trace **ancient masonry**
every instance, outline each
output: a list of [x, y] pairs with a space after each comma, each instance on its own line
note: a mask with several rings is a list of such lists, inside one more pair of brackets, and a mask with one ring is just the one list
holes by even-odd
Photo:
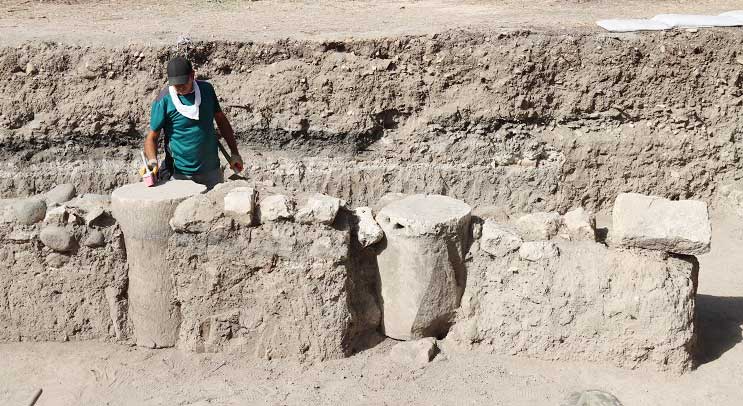
[[706, 202], [687, 200], [676, 201], [632, 193], [620, 194], [614, 203], [611, 233], [606, 237], [597, 232], [593, 213], [580, 207], [564, 212], [536, 212], [512, 218], [497, 210], [473, 210], [466, 202], [436, 194], [386, 194], [376, 206], [351, 208], [344, 200], [321, 194], [299, 193], [239, 180], [223, 183], [209, 191], [189, 181], [171, 181], [150, 189], [141, 183], [124, 186], [109, 195], [77, 194], [72, 185], [61, 185], [45, 193], [28, 198], [3, 200], [0, 209], [0, 337], [1, 341], [108, 340], [154, 348], [174, 346], [194, 352], [231, 352], [240, 356], [318, 361], [344, 357], [367, 348], [379, 334], [409, 342], [394, 347], [395, 358], [411, 364], [425, 363], [439, 351], [484, 351], [549, 359], [608, 361], [627, 368], [646, 367], [683, 373], [693, 367], [696, 334], [694, 320], [698, 264], [694, 256], [709, 251], [711, 234]]

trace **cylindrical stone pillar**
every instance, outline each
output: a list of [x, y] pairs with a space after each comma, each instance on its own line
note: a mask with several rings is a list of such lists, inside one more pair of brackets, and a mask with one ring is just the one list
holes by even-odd
[[147, 187], [142, 183], [130, 184], [117, 189], [112, 194], [112, 211], [124, 234], [126, 247], [129, 281], [128, 286], [129, 316], [133, 326], [136, 345], [153, 348], [172, 347], [176, 343], [180, 321], [180, 310], [173, 304], [171, 275], [171, 271], [166, 265], [166, 252], [168, 239], [172, 232], [169, 221], [179, 203], [189, 197], [205, 192], [206, 187], [188, 180], [173, 180], [154, 187]]
[[464, 263], [465, 250], [468, 242], [471, 207], [462, 201], [439, 195], [414, 195], [393, 202], [382, 208], [376, 218], [384, 231], [386, 239], [377, 258], [381, 284], [384, 332], [388, 337], [404, 340], [438, 336], [446, 332], [454, 312], [458, 308], [465, 285], [466, 273]]

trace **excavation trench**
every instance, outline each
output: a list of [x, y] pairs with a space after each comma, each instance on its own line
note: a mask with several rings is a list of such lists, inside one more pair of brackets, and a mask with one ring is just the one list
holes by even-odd
[[[286, 194], [302, 205], [308, 193], [318, 192], [346, 200], [349, 208], [331, 226], [282, 221], [242, 227], [223, 215], [225, 191], [212, 193], [191, 208], [202, 229], [176, 232], [161, 241], [174, 294], [171, 304], [184, 320], [168, 342], [193, 351], [242, 351], [262, 357], [297, 357], [314, 361], [345, 356], [372, 343], [382, 321], [377, 257], [385, 242], [374, 248], [360, 248], [350, 208], [370, 205], [377, 213], [386, 194], [444, 194], [473, 206], [472, 238], [478, 239], [485, 219], [516, 219], [521, 213], [565, 211], [578, 207], [596, 211], [609, 209], [620, 192], [636, 192], [669, 198], [711, 200], [719, 184], [736, 179], [741, 168], [741, 120], [737, 112], [743, 99], [740, 49], [743, 35], [733, 30], [616, 35], [452, 31], [432, 36], [324, 43], [285, 40], [270, 44], [229, 42], [194, 43], [173, 47], [84, 48], [50, 43], [1, 48], [0, 117], [0, 192], [4, 198], [35, 196], [62, 182], [76, 185], [78, 194], [109, 194], [118, 187], [137, 181], [138, 152], [149, 118], [149, 104], [164, 85], [163, 64], [175, 54], [186, 54], [193, 60], [200, 79], [212, 82], [235, 129], [248, 167], [248, 184], [266, 195]], [[570, 242], [529, 246], [530, 252], [510, 251], [497, 259], [476, 240], [467, 256], [467, 290], [453, 328], [454, 340], [470, 349], [484, 343], [505, 352], [566, 359], [577, 353], [631, 367], [646, 363], [684, 372], [692, 363], [695, 268], [689, 259], [614, 250], [595, 243]], [[89, 220], [94, 204], [81, 195], [64, 217], [37, 225], [2, 224], [4, 245], [0, 254], [5, 270], [0, 302], [8, 311], [1, 314], [2, 340], [132, 339], [125, 259], [130, 248], [116, 223]], [[627, 327], [639, 332], [623, 343], [600, 348], [570, 328], [603, 315], [583, 312], [586, 304], [564, 300], [539, 286], [550, 286], [588, 302], [623, 307], [628, 296], [644, 294], [631, 277], [641, 280], [655, 292], [638, 314], [627, 314]], [[96, 230], [106, 242], [52, 252], [38, 232], [55, 220], [76, 241], [87, 241]], [[619, 329], [597, 327], [610, 343], [623, 341]], [[524, 285], [541, 303], [508, 296]], [[654, 274], [629, 273], [617, 263], [658, 271]], [[537, 303], [549, 305], [554, 317], [542, 321]], [[661, 318], [655, 330], [641, 334], [644, 321]], [[477, 292], [500, 291], [499, 299], [478, 300]], [[492, 336], [497, 323], [520, 327]], [[491, 310], [502, 306], [514, 311], [497, 319]], [[571, 271], [601, 266], [600, 272], [573, 275]], [[651, 309], [666, 309], [675, 300], [683, 304], [659, 315]], [[575, 292], [586, 286], [596, 288], [584, 297]], [[32, 303], [25, 296], [38, 291], [42, 299]], [[101, 203], [99, 216], [110, 216], [110, 208]], [[549, 259], [550, 252], [565, 252], [561, 259]], [[543, 275], [563, 275], [562, 283]], [[31, 313], [41, 316], [28, 324]]]

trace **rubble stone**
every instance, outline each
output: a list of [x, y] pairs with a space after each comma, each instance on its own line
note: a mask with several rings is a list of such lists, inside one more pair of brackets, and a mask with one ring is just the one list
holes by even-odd
[[167, 265], [167, 253], [168, 239], [174, 233], [169, 222], [179, 203], [190, 197], [206, 192], [206, 187], [188, 180], [171, 180], [153, 187], [147, 187], [141, 182], [124, 186], [115, 190], [112, 195], [112, 211], [124, 234], [127, 256], [129, 282], [128, 291], [129, 315], [133, 325], [135, 341], [137, 345], [153, 348], [174, 346], [177, 340], [178, 330], [181, 320], [179, 308], [173, 302], [172, 273], [178, 271]]
[[362, 246], [367, 247], [377, 243], [384, 238], [384, 232], [374, 218], [372, 213], [372, 209], [368, 207], [359, 207], [354, 210], [357, 221], [355, 228], [357, 235], [357, 239]]
[[90, 229], [86, 237], [83, 242], [84, 245], [88, 247], [94, 248], [103, 246], [105, 243], [105, 238], [104, 234], [100, 231], [96, 229]]
[[559, 250], [556, 244], [550, 241], [536, 241], [532, 242], [524, 242], [519, 249], [519, 257], [528, 261], [539, 261], [545, 259], [553, 258], [559, 256]]
[[293, 219], [294, 213], [294, 203], [287, 196], [280, 194], [271, 195], [264, 198], [260, 201], [259, 208], [261, 223], [282, 220], [289, 220]]
[[399, 343], [392, 347], [389, 355], [390, 359], [397, 363], [413, 368], [420, 368], [432, 361], [436, 354], [437, 348], [436, 339], [430, 337], [417, 340]]
[[389, 204], [380, 210], [377, 220], [385, 234], [386, 243], [377, 258], [380, 277], [383, 308], [383, 331], [389, 337], [406, 340], [440, 335], [447, 329], [449, 321], [458, 306], [465, 283], [464, 256], [468, 241], [471, 207], [462, 201], [439, 195], [413, 195]]
[[205, 232], [209, 230], [214, 220], [219, 217], [219, 213], [213, 203], [204, 194], [198, 194], [187, 199], [178, 204], [169, 223], [171, 227], [174, 231], [196, 233]]
[[480, 242], [480, 247], [488, 253], [497, 257], [502, 257], [519, 249], [523, 242], [516, 232], [508, 227], [497, 223], [494, 220], [486, 219], [482, 227]]
[[53, 208], [47, 211], [44, 219], [44, 223], [54, 225], [63, 225], [67, 223], [69, 214], [67, 210], [66, 206], [62, 205]]
[[522, 237], [525, 241], [533, 241], [548, 240], [557, 235], [561, 222], [561, 218], [559, 214], [555, 212], [538, 212], [525, 215], [521, 217], [516, 221], [516, 225]]
[[303, 224], [311, 224], [316, 223], [330, 225], [334, 222], [336, 216], [340, 208], [343, 204], [341, 200], [337, 198], [317, 193], [310, 196], [304, 206], [299, 209], [295, 217], [297, 221]]
[[566, 239], [574, 241], [596, 241], [596, 235], [595, 226], [596, 222], [594, 213], [586, 210], [581, 207], [567, 212], [562, 217], [562, 225], [560, 233], [560, 236]]
[[663, 251], [679, 254], [696, 255], [707, 253], [710, 249], [711, 233], [711, 225], [708, 214], [707, 203], [700, 201], [688, 200], [674, 201], [654, 196], [649, 196], [633, 193], [622, 193], [617, 198], [613, 207], [612, 218], [611, 243], [617, 245]]
[[39, 237], [43, 244], [53, 250], [59, 252], [66, 252], [70, 250], [74, 247], [74, 240], [69, 231], [64, 228], [57, 226], [48, 226], [41, 230]]
[[76, 190], [73, 184], [62, 184], [56, 186], [48, 191], [42, 196], [48, 206], [52, 206], [59, 205], [68, 201], [72, 199], [76, 194]]
[[234, 219], [239, 223], [245, 225], [250, 226], [254, 224], [255, 210], [257, 194], [255, 188], [245, 187], [238, 187], [233, 189], [224, 196], [224, 214]]
[[43, 200], [36, 198], [28, 198], [15, 201], [12, 206], [15, 220], [18, 224], [29, 225], [42, 221], [44, 219], [46, 212], [46, 204]]

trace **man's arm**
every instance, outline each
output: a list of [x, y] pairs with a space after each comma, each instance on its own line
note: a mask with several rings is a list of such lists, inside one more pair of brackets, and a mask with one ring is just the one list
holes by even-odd
[[215, 120], [218, 127], [220, 135], [224, 138], [230, 150], [231, 154], [235, 155], [235, 154], [239, 155], [237, 143], [234, 134], [234, 132], [229, 121], [225, 115], [222, 111], [217, 111], [214, 115]]
[[149, 161], [156, 160], [157, 154], [157, 145], [159, 134], [160, 133], [149, 129], [145, 139], [144, 146], [144, 152], [146, 157]]

